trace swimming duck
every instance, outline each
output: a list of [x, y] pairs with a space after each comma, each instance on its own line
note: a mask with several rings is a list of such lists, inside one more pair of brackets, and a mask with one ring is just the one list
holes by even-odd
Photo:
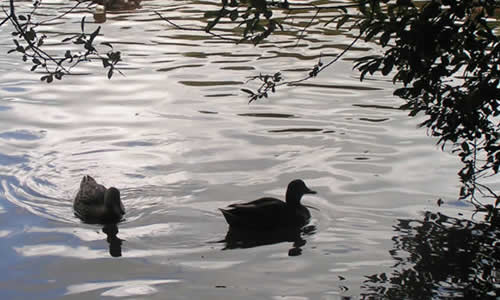
[[93, 177], [87, 175], [82, 178], [80, 185], [80, 188], [75, 198], [73, 206], [76, 216], [86, 223], [98, 223], [102, 224], [115, 223], [120, 222], [125, 212], [123, 205], [120, 199], [120, 193], [118, 189], [114, 187], [111, 187], [107, 189], [102, 185], [97, 183]]
[[126, 10], [135, 9], [140, 7], [140, 2], [143, 0], [93, 0], [92, 2], [96, 4], [104, 6], [106, 10]]
[[269, 229], [283, 227], [301, 227], [307, 224], [311, 216], [309, 210], [299, 202], [304, 194], [316, 194], [316, 192], [309, 189], [302, 180], [297, 179], [289, 182], [286, 193], [286, 202], [275, 198], [267, 197], [262, 198], [246, 203], [229, 205], [227, 209], [220, 209], [227, 222], [231, 227], [251, 229]]

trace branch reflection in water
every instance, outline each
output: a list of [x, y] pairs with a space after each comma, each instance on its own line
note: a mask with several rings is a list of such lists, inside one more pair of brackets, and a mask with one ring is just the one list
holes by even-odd
[[121, 257], [122, 255], [122, 250], [121, 246], [123, 240], [117, 237], [118, 232], [118, 228], [117, 224], [106, 224], [102, 229], [102, 231], [106, 234], [107, 238], [108, 239], [106, 239], [109, 244], [109, 252], [112, 257]]
[[221, 250], [249, 248], [286, 242], [294, 243], [288, 252], [288, 256], [297, 256], [302, 254], [302, 247], [306, 244], [306, 240], [302, 237], [313, 235], [316, 230], [316, 226], [312, 225], [310, 225], [303, 227], [294, 227], [282, 228], [266, 231], [235, 228], [230, 227], [226, 235], [224, 240], [220, 241], [221, 243], [225, 243], [225, 247]]
[[486, 222], [479, 222], [451, 217], [438, 213], [426, 212], [422, 220], [400, 220], [394, 230], [399, 233], [393, 237], [394, 248], [389, 252], [396, 262], [391, 274], [382, 273], [368, 276], [363, 288], [367, 291], [362, 299], [499, 299], [500, 293], [500, 231], [498, 225]]

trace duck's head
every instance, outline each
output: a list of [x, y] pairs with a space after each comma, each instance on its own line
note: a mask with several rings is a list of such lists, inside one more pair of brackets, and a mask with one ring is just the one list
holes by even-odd
[[125, 210], [121, 201], [120, 197], [120, 193], [118, 189], [114, 187], [111, 187], [107, 189], [105, 193], [104, 198], [105, 205], [109, 211], [113, 213], [114, 215], [121, 216], [125, 214]]
[[286, 195], [286, 201], [288, 204], [295, 205], [299, 205], [301, 199], [304, 194], [316, 194], [316, 192], [312, 190], [311, 190], [305, 185], [304, 181], [300, 179], [298, 179], [291, 181], [288, 185]]
[[101, 14], [105, 14], [106, 13], [106, 9], [104, 5], [96, 5], [94, 9], [94, 14], [101, 15]]

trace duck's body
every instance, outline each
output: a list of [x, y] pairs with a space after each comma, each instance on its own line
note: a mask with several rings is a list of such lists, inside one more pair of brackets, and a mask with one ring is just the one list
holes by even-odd
[[302, 180], [293, 180], [288, 186], [286, 194], [286, 202], [275, 198], [267, 197], [262, 198], [246, 203], [229, 205], [227, 209], [220, 209], [229, 225], [236, 228], [259, 229], [267, 229], [289, 227], [301, 227], [307, 224], [311, 216], [309, 210], [299, 202], [304, 194], [313, 194], [317, 193], [308, 188]]
[[97, 183], [91, 176], [87, 175], [82, 178], [79, 190], [74, 201], [73, 206], [76, 216], [86, 223], [98, 223], [103, 224], [116, 223], [122, 220], [125, 211], [122, 203], [120, 199], [120, 192], [114, 186], [107, 189], [102, 185]]
[[93, 0], [94, 3], [104, 6], [106, 10], [126, 10], [138, 8], [140, 7], [140, 2], [143, 0]]

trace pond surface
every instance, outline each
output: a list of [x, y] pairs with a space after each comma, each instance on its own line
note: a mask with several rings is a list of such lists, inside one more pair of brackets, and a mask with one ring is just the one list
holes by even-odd
[[[279, 34], [260, 46], [233, 44], [199, 32], [176, 29], [158, 17], [154, 10], [183, 26], [203, 27], [202, 15], [219, 1], [143, 1], [140, 9], [108, 13], [98, 41], [108, 41], [123, 53], [122, 73], [109, 80], [98, 62], [83, 65], [73, 75], [48, 85], [39, 81], [41, 74], [32, 73], [16, 54], [4, 55], [12, 46], [9, 27], [0, 27], [1, 72], [0, 77], [0, 165], [0, 286], [4, 299], [94, 299], [107, 296], [137, 299], [332, 299], [357, 298], [365, 292], [362, 287], [365, 276], [388, 271], [394, 262], [389, 252], [393, 246], [394, 230], [403, 219], [420, 219], [425, 211], [470, 215], [470, 208], [457, 201], [459, 161], [452, 155], [441, 151], [416, 120], [397, 108], [402, 101], [392, 96], [393, 87], [389, 78], [372, 78], [360, 83], [358, 73], [352, 70], [352, 59], [373, 52], [368, 44], [359, 45], [317, 78], [295, 87], [282, 87], [272, 97], [249, 104], [241, 88], [255, 87], [255, 83], [246, 83], [248, 76], [283, 71], [286, 79], [300, 79], [322, 56], [325, 61], [340, 53], [351, 41], [350, 36], [319, 26], [297, 42], [297, 34]], [[318, 194], [305, 196], [302, 203], [311, 206], [312, 222], [306, 230], [268, 238], [255, 237], [238, 244], [224, 243], [228, 227], [217, 208], [266, 195], [283, 198], [288, 181], [301, 177]], [[83, 175], [89, 174], [105, 185], [119, 187], [127, 211], [126, 220], [114, 228], [83, 224], [73, 215], [72, 202]], [[51, 40], [52, 49], [59, 49], [58, 39], [79, 31], [81, 16], [92, 20], [91, 11], [80, 9], [42, 28], [57, 39]], [[45, 3], [44, 18], [67, 9], [56, 1]], [[296, 17], [305, 19], [314, 12], [303, 12]], [[445, 202], [439, 208], [436, 203], [439, 198]], [[89, 32], [98, 25], [88, 23]]]

